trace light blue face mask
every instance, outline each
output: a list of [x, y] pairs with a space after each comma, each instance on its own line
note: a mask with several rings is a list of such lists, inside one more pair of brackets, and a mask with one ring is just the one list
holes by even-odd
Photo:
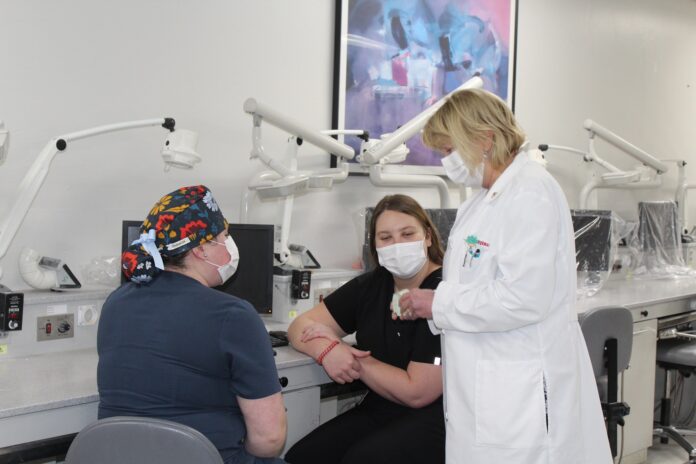
[[442, 158], [441, 161], [447, 175], [453, 182], [469, 187], [476, 188], [481, 188], [483, 181], [483, 162], [479, 164], [472, 173], [466, 166], [460, 154], [456, 150], [451, 152], [448, 156]]

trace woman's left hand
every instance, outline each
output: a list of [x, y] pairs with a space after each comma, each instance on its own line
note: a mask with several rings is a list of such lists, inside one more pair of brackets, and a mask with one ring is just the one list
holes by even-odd
[[301, 341], [305, 343], [313, 339], [319, 338], [323, 338], [331, 341], [335, 340], [340, 342], [340, 339], [330, 328], [323, 324], [316, 322], [309, 325], [303, 329], [301, 337]]
[[434, 290], [424, 289], [412, 289], [400, 298], [399, 303], [401, 310], [401, 320], [413, 320], [418, 318], [431, 319], [432, 317], [432, 306], [435, 294]]

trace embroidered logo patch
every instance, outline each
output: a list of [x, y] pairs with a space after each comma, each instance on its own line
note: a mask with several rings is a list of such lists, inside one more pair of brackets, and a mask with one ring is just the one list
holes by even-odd
[[467, 249], [464, 258], [463, 263], [463, 267], [467, 266], [471, 267], [475, 259], [478, 259], [484, 251], [488, 249], [489, 243], [478, 239], [477, 235], [469, 235], [466, 239]]

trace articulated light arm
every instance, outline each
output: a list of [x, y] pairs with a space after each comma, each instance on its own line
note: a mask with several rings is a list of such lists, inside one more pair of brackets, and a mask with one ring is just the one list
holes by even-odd
[[262, 135], [261, 126], [262, 120], [261, 116], [253, 115], [252, 142], [252, 147], [251, 158], [259, 158], [262, 162], [282, 176], [284, 177], [291, 176], [293, 173], [292, 169], [288, 168], [283, 164], [277, 161], [270, 156], [266, 154], [265, 150], [262, 143]]
[[[248, 186], [262, 198], [285, 198], [308, 189], [321, 188], [330, 188], [333, 183], [342, 182], [347, 178], [349, 169], [344, 159], [354, 159], [355, 153], [351, 147], [329, 136], [340, 134], [352, 134], [367, 139], [367, 134], [363, 131], [317, 131], [307, 127], [263, 104], [250, 97], [244, 104], [244, 111], [253, 117], [251, 159], [257, 158], [272, 170], [256, 174]], [[338, 168], [320, 170], [297, 170], [297, 148], [305, 141], [341, 158]], [[267, 154], [262, 142], [262, 125], [264, 121], [292, 135], [288, 140], [287, 151], [284, 161], [280, 161]], [[292, 165], [284, 164], [288, 159]]]
[[440, 176], [434, 175], [395, 174], [384, 173], [381, 165], [374, 165], [369, 167], [369, 178], [374, 185], [388, 187], [433, 187], [437, 189], [440, 200], [440, 208], [452, 208], [453, 206], [450, 198], [448, 185]]
[[[586, 119], [583, 124], [589, 135], [588, 148], [586, 152], [569, 147], [553, 145], [540, 145], [539, 149], [543, 151], [550, 149], [565, 151], [581, 155], [585, 162], [593, 162], [603, 167], [607, 172], [597, 175], [593, 175], [583, 187], [581, 191], [579, 204], [581, 209], [588, 208], [589, 196], [593, 190], [605, 188], [637, 189], [655, 188], [661, 186], [661, 179], [655, 176], [667, 172], [668, 168], [663, 162], [609, 130], [590, 119]], [[597, 138], [602, 139], [638, 161], [648, 168], [638, 167], [632, 170], [626, 171], [617, 167], [600, 157], [595, 150], [595, 142]]]
[[[105, 125], [67, 134], [51, 139], [36, 158], [21, 182], [18, 189], [19, 193], [17, 199], [0, 227], [0, 258], [4, 257], [9, 247], [31, 206], [47, 175], [52, 162], [56, 154], [65, 150], [70, 142], [106, 133], [150, 126], [161, 126], [171, 132], [166, 141], [162, 153], [166, 168], [172, 166], [189, 168], [200, 161], [200, 156], [195, 152], [196, 134], [189, 131], [183, 131], [173, 132], [175, 128], [175, 120], [170, 118], [151, 119]], [[0, 278], [3, 272], [0, 268]]]
[[663, 162], [622, 138], [613, 132], [598, 124], [590, 119], [584, 121], [584, 127], [590, 134], [591, 141], [595, 134], [607, 142], [631, 156], [642, 163], [656, 170], [659, 175], [667, 172], [668, 168]]
[[[423, 111], [407, 122], [402, 125], [395, 131], [378, 143], [370, 147], [362, 154], [360, 159], [361, 163], [371, 165], [379, 163], [381, 159], [385, 157], [419, 132], [426, 124], [430, 118], [447, 100], [447, 95]], [[480, 77], [476, 76], [467, 81], [448, 95], [455, 93], [462, 90], [483, 87], [483, 81]]]
[[[250, 97], [244, 104], [244, 111], [254, 117], [254, 127], [260, 126], [260, 120], [263, 120], [276, 127], [281, 129], [333, 154], [349, 160], [355, 156], [354, 150], [349, 146], [340, 142], [325, 134], [307, 127], [263, 104]], [[257, 153], [252, 152], [252, 157]]]

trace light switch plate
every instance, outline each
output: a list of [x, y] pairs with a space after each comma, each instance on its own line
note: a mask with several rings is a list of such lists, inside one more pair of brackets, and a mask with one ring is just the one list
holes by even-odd
[[74, 337], [74, 314], [71, 313], [67, 314], [60, 314], [45, 316], [41, 316], [37, 318], [37, 341], [44, 341], [70, 338]]

